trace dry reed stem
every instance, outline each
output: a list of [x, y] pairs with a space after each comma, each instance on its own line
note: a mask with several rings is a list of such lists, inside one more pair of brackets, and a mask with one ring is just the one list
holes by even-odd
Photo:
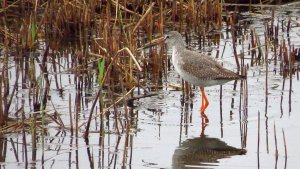
[[277, 162], [278, 156], [278, 146], [277, 141], [276, 130], [276, 126], [274, 122], [274, 133], [275, 147], [275, 157]]
[[27, 148], [27, 143], [26, 138], [25, 127], [24, 123], [25, 125], [25, 113], [23, 109], [22, 114], [22, 119], [21, 117], [22, 121], [21, 119], [22, 129], [22, 148], [24, 153], [25, 151], [25, 163], [26, 167], [28, 165], [28, 161]]
[[70, 128], [71, 136], [73, 136], [73, 127], [72, 112], [72, 107], [71, 109], [72, 105], [71, 93], [69, 93], [69, 112], [70, 124]]
[[[100, 58], [105, 58], [105, 56], [103, 55], [98, 54], [90, 52], [89, 51], [88, 55]], [[96, 61], [92, 61], [95, 62], [99, 60], [94, 60]]]
[[123, 51], [126, 50], [124, 51], [128, 51], [127, 52], [131, 57], [134, 61], [140, 72], [141, 70], [142, 72], [142, 69], [139, 64], [137, 60], [136, 61], [136, 57], [132, 54], [131, 50], [127, 47], [126, 47], [122, 49], [121, 48], [118, 52], [117, 50], [117, 54], [118, 54]]
[[12, 33], [9, 32], [7, 27], [2, 27], [1, 25], [0, 30], [0, 34], [4, 36], [6, 38], [15, 42], [18, 42], [18, 39], [16, 35]]
[[118, 3], [113, 0], [111, 0], [112, 4], [119, 7], [120, 9], [124, 10], [124, 11], [137, 16], [139, 17], [143, 16], [133, 11], [128, 9], [124, 6], [122, 4]]
[[[134, 87], [130, 89], [126, 94], [121, 97], [116, 101], [115, 102], [115, 103], [104, 109], [103, 112], [105, 112], [111, 108], [115, 105], [119, 103], [120, 102], [132, 92], [136, 87]], [[103, 113], [98, 113], [100, 114], [95, 115], [90, 119], [93, 120], [101, 115]], [[78, 128], [80, 128], [88, 122], [89, 121], [84, 121], [86, 122], [82, 122], [79, 126], [78, 124]]]
[[284, 129], [282, 128], [283, 139], [284, 143], [285, 155], [285, 167], [283, 168], [286, 168], [287, 164], [287, 149], [286, 142]]
[[258, 134], [257, 147], [257, 155], [259, 159], [260, 142], [260, 113], [258, 110]]
[[15, 5], [19, 2], [21, 1], [19, 0], [16, 1], [6, 7], [2, 9], [0, 9], [0, 13], [4, 12], [10, 8], [11, 7], [15, 7]]
[[[106, 71], [102, 81], [101, 84], [105, 84], [104, 83], [107, 77], [109, 71], [108, 71], [111, 67], [115, 61], [117, 59], [113, 59], [116, 58], [121, 52], [126, 51], [133, 60], [140, 72], [141, 70], [142, 72], [142, 69], [138, 62], [136, 58], [128, 47], [125, 47], [117, 51], [115, 57], [111, 58], [110, 57], [111, 61], [107, 69], [107, 71]], [[98, 57], [102, 58], [106, 57], [105, 56], [90, 52], [89, 51], [89, 55]], [[133, 80], [137, 83], [136, 77], [135, 79], [130, 72], [129, 74], [126, 70], [126, 74], [127, 72]], [[106, 52], [108, 51], [104, 48], [100, 48], [105, 52]], [[117, 62], [117, 65], [120, 67], [121, 64]], [[98, 45], [100, 46], [99, 43]]]
[[165, 37], [164, 39], [164, 37], [161, 37], [157, 38], [153, 40], [152, 40], [149, 42], [145, 44], [143, 45], [145, 46], [136, 49], [136, 51], [140, 51], [150, 47], [154, 46], [163, 42], [164, 42]]
[[[105, 81], [108, 76], [109, 71], [113, 65], [113, 63], [114, 63], [116, 59], [111, 58], [111, 61], [108, 67], [107, 68], [107, 69], [103, 77], [103, 79], [101, 83], [103, 85]], [[136, 78], [131, 75], [133, 74], [128, 73], [127, 70], [123, 69], [123, 68], [119, 62], [115, 63], [118, 65], [120, 69], [122, 69], [125, 73], [125, 74], [130, 76], [131, 80], [132, 78], [134, 82], [137, 83], [138, 83], [138, 82]]]
[[[252, 7], [277, 7], [282, 5], [278, 5], [266, 4], [251, 4]], [[249, 7], [249, 4], [244, 4], [230, 3], [223, 3], [223, 6], [234, 6], [245, 7]]]
[[[138, 84], [138, 81], [132, 74], [128, 73], [128, 71], [122, 67], [122, 64], [118, 62], [114, 58], [110, 57], [111, 62], [110, 63], [107, 68], [103, 77], [101, 84], [104, 84], [105, 81], [108, 76], [109, 71], [112, 66], [113, 66], [114, 62], [116, 62], [116, 65], [120, 67], [119, 68], [127, 75], [129, 75], [130, 78], [137, 84]], [[105, 58], [105, 56], [93, 53], [90, 52], [89, 55], [101, 58]], [[142, 71], [142, 69], [139, 65], [137, 61], [134, 56], [128, 48], [129, 52], [133, 55], [130, 55], [135, 61], [138, 65], [136, 66], [138, 66], [140, 71]], [[120, 50], [126, 50], [127, 52], [127, 50], [123, 48], [123, 49]], [[117, 52], [119, 53], [122, 51]], [[97, 61], [96, 59], [95, 61]], [[142, 88], [144, 88], [143, 86]]]
[[152, 2], [145, 13], [137, 23], [133, 29], [132, 32], [133, 34], [135, 32], [142, 22], [150, 12], [155, 4], [155, 2]]
[[100, 99], [101, 94], [99, 93], [101, 93], [100, 89], [97, 94], [96, 98], [94, 100], [91, 108], [90, 111], [89, 117], [87, 121], [86, 132], [85, 130], [84, 137], [86, 139], [88, 139], [89, 133], [90, 124], [92, 119], [92, 115], [98, 99]]
[[183, 90], [183, 87], [181, 85], [173, 84], [169, 84], [168, 87], [172, 88], [178, 91], [181, 90]]
[[[32, 119], [35, 117], [32, 117], [28, 118], [23, 120], [25, 121], [8, 122], [8, 124], [7, 125], [0, 128], [0, 134], [5, 134], [10, 133], [17, 132], [21, 131], [23, 127], [27, 131], [32, 124], [34, 120]], [[46, 120], [53, 119], [51, 120], [56, 119], [51, 116], [53, 115], [51, 115], [47, 115], [49, 119]], [[35, 121], [35, 123], [37, 123], [41, 124], [42, 123], [42, 119], [41, 121], [40, 117], [38, 121]]]

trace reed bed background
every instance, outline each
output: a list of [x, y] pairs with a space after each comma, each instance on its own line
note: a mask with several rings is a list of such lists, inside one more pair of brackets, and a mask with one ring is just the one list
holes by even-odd
[[[30, 101], [29, 106], [32, 112], [45, 111], [50, 104], [51, 96], [50, 90], [55, 89], [63, 94], [64, 90], [59, 74], [64, 70], [75, 75], [76, 89], [79, 101], [83, 91], [93, 89], [96, 81], [100, 92], [103, 88], [114, 93], [107, 94], [112, 97], [117, 93], [128, 93], [132, 97], [134, 87], [140, 89], [145, 93], [162, 87], [163, 79], [170, 66], [164, 44], [151, 45], [162, 38], [165, 30], [177, 30], [181, 32], [194, 32], [199, 36], [199, 40], [204, 44], [207, 31], [220, 30], [222, 25], [222, 4], [217, 1], [206, 1], [202, 3], [191, 1], [155, 1], [148, 3], [141, 1], [128, 1], [63, 1], [59, 2], [45, 1], [14, 1], [2, 1], [2, 7], [1, 34], [3, 62], [1, 81], [2, 88], [1, 92], [3, 100], [1, 100], [1, 125], [7, 125], [8, 118], [10, 113], [14, 114], [17, 112], [10, 112], [10, 108], [15, 92], [22, 89], [28, 89]], [[8, 75], [13, 68], [15, 73], [14, 78]], [[80, 108], [80, 103], [76, 102], [74, 106]], [[12, 59], [17, 64], [11, 66]], [[18, 110], [19, 115], [25, 112]], [[96, 99], [102, 94], [97, 94]], [[100, 99], [101, 105], [104, 100]], [[116, 105], [111, 103], [105, 105]], [[64, 65], [60, 64], [65, 61]]]

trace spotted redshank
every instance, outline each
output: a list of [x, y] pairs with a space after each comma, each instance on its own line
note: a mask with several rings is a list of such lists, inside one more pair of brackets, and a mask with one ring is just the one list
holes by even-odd
[[204, 87], [223, 84], [232, 80], [241, 79], [241, 76], [229, 70], [224, 68], [219, 64], [212, 58], [204, 54], [199, 53], [195, 51], [193, 51], [186, 49], [184, 40], [179, 32], [175, 31], [171, 31], [165, 35], [165, 42], [168, 48], [172, 50], [172, 61], [175, 69], [182, 78], [186, 81], [192, 84], [199, 86], [202, 94], [202, 99], [201, 114], [206, 117], [205, 113], [205, 109], [208, 107], [209, 103], [204, 90]]

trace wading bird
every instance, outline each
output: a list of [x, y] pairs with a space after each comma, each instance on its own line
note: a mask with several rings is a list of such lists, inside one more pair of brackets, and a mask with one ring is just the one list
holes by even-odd
[[219, 64], [212, 58], [204, 54], [193, 51], [186, 49], [184, 41], [180, 33], [176, 31], [171, 31], [166, 34], [164, 38], [168, 48], [172, 50], [172, 61], [175, 69], [178, 74], [186, 81], [194, 85], [199, 86], [202, 94], [202, 101], [201, 112], [202, 116], [208, 121], [208, 120], [205, 114], [205, 110], [208, 106], [209, 102], [205, 93], [204, 87], [223, 84], [232, 80], [242, 79], [243, 77], [223, 67]]

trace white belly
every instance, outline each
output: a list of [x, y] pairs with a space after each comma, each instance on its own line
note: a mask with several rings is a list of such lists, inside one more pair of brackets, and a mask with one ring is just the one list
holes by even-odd
[[175, 48], [173, 48], [172, 57], [172, 61], [176, 72], [186, 81], [194, 85], [198, 86], [207, 87], [207, 86], [220, 85], [230, 81], [232, 80], [206, 80], [200, 79], [197, 77], [187, 72], [182, 69], [182, 66], [184, 63], [181, 57], [175, 57], [173, 56], [178, 56], [178, 54]]

